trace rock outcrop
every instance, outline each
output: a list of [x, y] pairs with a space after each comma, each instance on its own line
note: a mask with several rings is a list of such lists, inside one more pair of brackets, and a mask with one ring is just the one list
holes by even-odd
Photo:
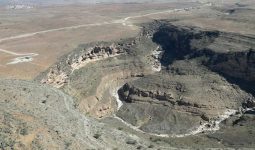
[[210, 58], [206, 64], [206, 65], [214, 71], [221, 73], [230, 77], [232, 77], [255, 83], [255, 50], [251, 49], [250, 50], [242, 52], [233, 52], [222, 54], [216, 54], [211, 57]]
[[[171, 135], [176, 135], [187, 134], [197, 129], [201, 125], [206, 124], [210, 124], [211, 121], [216, 120], [219, 116], [224, 114], [228, 110], [238, 110], [248, 99], [255, 100], [252, 96], [246, 93], [233, 85], [228, 83], [225, 79], [202, 66], [196, 64], [196, 61], [177, 61], [170, 66], [180, 69], [178, 73], [173, 70], [166, 71], [152, 75], [146, 76], [137, 80], [127, 83], [119, 90], [119, 95], [124, 104], [117, 114], [120, 117], [124, 120], [134, 125], [147, 132], [161, 134], [167, 133]], [[168, 118], [172, 116], [178, 118], [178, 121]], [[210, 127], [213, 128], [213, 123]], [[146, 118], [150, 118], [147, 121]]]
[[122, 44], [124, 43], [120, 43], [116, 45], [115, 43], [109, 44], [111, 43], [103, 43], [105, 42], [94, 44], [86, 45], [82, 45], [73, 52], [64, 56], [60, 59], [60, 62], [49, 69], [45, 72], [46, 76], [44, 75], [39, 76], [37, 79], [38, 80], [40, 79], [42, 84], [48, 84], [53, 86], [59, 88], [66, 84], [68, 81], [69, 76], [76, 70], [77, 70], [83, 67], [92, 62], [103, 60], [108, 58], [117, 56], [126, 52], [130, 49], [129, 48], [135, 44], [134, 40], [129, 43]]
[[[119, 117], [137, 127], [145, 131], [160, 134], [166, 133], [173, 134], [182, 134], [187, 133], [198, 125], [192, 121], [209, 122], [215, 119], [229, 109], [237, 110], [241, 107], [245, 106], [253, 107], [254, 98], [242, 90], [253, 93], [252, 91], [253, 87], [254, 69], [255, 66], [253, 57], [255, 44], [252, 36], [239, 35], [230, 33], [225, 33], [217, 31], [210, 31], [197, 28], [187, 27], [178, 27], [161, 22], [156, 21], [145, 28], [141, 35], [151, 39], [161, 47], [162, 53], [160, 57], [157, 57], [164, 69], [163, 71], [154, 75], [146, 76], [130, 83], [126, 83], [119, 91], [120, 99], [126, 102], [122, 108], [118, 113]], [[173, 111], [190, 113], [194, 120], [189, 120], [191, 126], [185, 126], [184, 130], [181, 125], [177, 123], [176, 125], [170, 123], [174, 120], [166, 119], [161, 125], [157, 119], [161, 118], [160, 114], [165, 114], [164, 117], [175, 115], [177, 114]], [[229, 77], [246, 81], [251, 83], [249, 87], [245, 88], [237, 82], [230, 81]], [[179, 118], [183, 117], [183, 120], [187, 121], [186, 116], [178, 116]], [[168, 127], [165, 122], [171, 125], [173, 128]], [[147, 29], [152, 24], [153, 28]], [[236, 86], [231, 84], [237, 84], [240, 88]], [[168, 109], [172, 111], [165, 113]], [[226, 78], [226, 80], [220, 76], [221, 75]], [[219, 73], [220, 75], [215, 74], [214, 72]], [[200, 119], [194, 116], [200, 116]], [[132, 118], [133, 114], [136, 118]], [[176, 129], [174, 126], [182, 130]], [[167, 110], [165, 107], [169, 107]], [[214, 126], [212, 123], [210, 126]]]
[[1, 149], [77, 149], [81, 149], [85, 147], [90, 149], [99, 148], [103, 149], [106, 147], [112, 149], [119, 147], [123, 147], [124, 144], [127, 149], [136, 149], [135, 145], [126, 144], [126, 139], [132, 139], [136, 140], [137, 144], [145, 146], [150, 144], [149, 142], [141, 139], [131, 134], [128, 135], [124, 132], [108, 126], [105, 124], [82, 114], [75, 108], [73, 98], [67, 95], [61, 91], [47, 85], [43, 85], [27, 81], [11, 80], [0, 80], [0, 111], [0, 145]]
[[[138, 37], [111, 43], [94, 43], [82, 45], [71, 53], [61, 58], [59, 62], [44, 73], [41, 74], [36, 80], [62, 89], [66, 93], [75, 98], [74, 105], [83, 115], [88, 115], [108, 121], [115, 118], [137, 132], [151, 136], [172, 138], [173, 137], [183, 137], [192, 138], [192, 135], [197, 135], [203, 137], [205, 133], [211, 135], [220, 131], [226, 127], [222, 122], [229, 118], [239, 116], [240, 110], [251, 109], [254, 107], [254, 64], [254, 37], [250, 35], [243, 35], [203, 29], [194, 27], [178, 26], [172, 25], [167, 21], [156, 21], [152, 23], [145, 24], [141, 33]], [[117, 94], [112, 92], [122, 85]], [[243, 83], [249, 83], [244, 86], [239, 80]], [[116, 102], [115, 98], [122, 100]], [[208, 136], [209, 139], [213, 138]]]

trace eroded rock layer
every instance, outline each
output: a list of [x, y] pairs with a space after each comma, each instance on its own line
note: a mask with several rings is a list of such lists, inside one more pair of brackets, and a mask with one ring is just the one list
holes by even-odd
[[[195, 27], [179, 26], [173, 25], [167, 21], [155, 21], [144, 25], [141, 33], [135, 38], [106, 43], [104, 42], [81, 45], [74, 51], [60, 58], [59, 62], [36, 78], [37, 81], [51, 85], [61, 89], [67, 94], [74, 98], [74, 105], [84, 116], [88, 115], [102, 119], [110, 124], [109, 120], [119, 121], [135, 132], [157, 137], [174, 138], [179, 137], [192, 139], [194, 134], [215, 144], [212, 139], [222, 138], [223, 136], [216, 133], [223, 131], [229, 132], [226, 128], [225, 120], [232, 117], [242, 117], [246, 111], [253, 108], [255, 103], [254, 94], [254, 69], [255, 65], [254, 61], [255, 37], [251, 35], [244, 35], [203, 29]], [[239, 127], [234, 126], [235, 129]]]
[[[197, 65], [195, 61], [177, 61], [171, 65], [171, 69], [163, 72], [152, 75], [149, 75], [131, 82], [127, 83], [118, 91], [121, 98], [125, 103], [121, 110], [117, 113], [120, 117], [145, 131], [163, 134], [165, 133], [178, 134], [184, 134], [190, 132], [202, 124], [211, 120], [214, 120], [224, 113], [228, 110], [238, 110], [246, 100], [251, 99], [255, 100], [252, 96], [246, 93], [236, 86], [228, 83], [224, 78], [206, 69], [205, 67]], [[176, 68], [178, 68], [178, 72], [176, 72]]]

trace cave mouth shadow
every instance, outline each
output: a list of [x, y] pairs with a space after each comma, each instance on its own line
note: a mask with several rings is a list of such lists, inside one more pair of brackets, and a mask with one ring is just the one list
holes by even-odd
[[[226, 79], [229, 83], [234, 84], [238, 86], [243, 90], [255, 96], [255, 82], [251, 82], [244, 79], [240, 78], [231, 77], [230, 75], [224, 74], [219, 70], [215, 70], [208, 64], [210, 59], [218, 55], [224, 57], [223, 54], [212, 51], [214, 50], [207, 49], [207, 46], [213, 42], [216, 38], [220, 36], [220, 31], [196, 31], [192, 29], [186, 29], [179, 28], [173, 25], [169, 25], [167, 26], [159, 27], [159, 29], [153, 34], [152, 41], [157, 44], [161, 46], [162, 50], [164, 51], [160, 60], [161, 65], [167, 68], [176, 60], [193, 59], [200, 57], [204, 57], [209, 58], [205, 63], [200, 63], [206, 67], [210, 70], [220, 75]], [[191, 45], [192, 40], [203, 40], [203, 38], [208, 40], [202, 41], [204, 45], [198, 49]], [[241, 51], [237, 53], [242, 53]], [[236, 56], [241, 56], [237, 54]]]
[[[219, 37], [219, 32], [217, 31], [201, 31], [191, 28], [182, 28], [172, 25], [169, 25], [165, 26], [159, 27], [159, 29], [153, 34], [152, 41], [157, 44], [161, 46], [162, 50], [164, 51], [162, 56], [160, 60], [161, 65], [165, 67], [169, 66], [170, 65], [176, 60], [182, 60], [186, 58], [188, 56], [193, 55], [193, 53], [198, 51], [202, 51], [218, 37]], [[204, 41], [202, 46], [198, 48], [196, 44], [192, 43], [194, 41], [198, 41], [200, 40]]]
[[171, 64], [176, 60], [184, 59], [184, 56], [190, 53], [190, 50], [189, 37], [179, 36], [182, 34], [175, 32], [177, 31], [169, 31], [171, 32], [169, 35], [168, 31], [169, 33], [168, 29], [160, 29], [160, 30], [153, 34], [153, 39], [152, 37], [153, 42], [161, 46], [162, 50], [164, 51], [162, 56], [160, 60], [161, 65], [165, 67], [169, 66]]

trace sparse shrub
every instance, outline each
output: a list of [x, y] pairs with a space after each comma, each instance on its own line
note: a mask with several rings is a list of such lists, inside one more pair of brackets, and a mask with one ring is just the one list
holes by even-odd
[[23, 128], [20, 130], [20, 134], [23, 135], [23, 136], [28, 134], [27, 128]]
[[95, 133], [93, 137], [95, 138], [98, 139], [101, 137], [101, 134], [97, 133], [96, 134]]
[[66, 141], [65, 144], [65, 149], [68, 149], [71, 145], [73, 143]]
[[136, 145], [137, 143], [137, 141], [132, 139], [128, 139], [126, 142], [128, 144], [132, 145]]
[[122, 127], [118, 127], [118, 130], [123, 130], [123, 128]]
[[150, 137], [150, 141], [155, 142], [160, 142], [162, 140], [160, 138], [156, 138]]

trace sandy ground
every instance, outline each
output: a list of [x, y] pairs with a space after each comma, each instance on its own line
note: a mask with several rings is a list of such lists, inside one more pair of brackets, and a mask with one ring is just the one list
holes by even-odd
[[[141, 14], [139, 13], [145, 14], [157, 12], [175, 7], [170, 5], [171, 4], [165, 5], [160, 4], [154, 5], [150, 4], [130, 5], [114, 4], [116, 5], [102, 5], [80, 6], [47, 7], [28, 10], [10, 10], [0, 9], [1, 24], [0, 25], [0, 48], [4, 50], [16, 53], [32, 53], [39, 54], [31, 59], [16, 58], [19, 57], [3, 51], [0, 51], [0, 77], [9, 78], [32, 79], [51, 65], [56, 62], [58, 58], [76, 48], [79, 44], [97, 41], [108, 41], [119, 40], [120, 38], [124, 38], [136, 36], [139, 32], [139, 28], [137, 27], [125, 25], [126, 22], [132, 19], [130, 18], [125, 18], [133, 15], [136, 16]], [[17, 62], [21, 59], [20, 63], [10, 63], [13, 62]]]
[[[7, 10], [0, 7], [0, 49], [6, 50], [12, 52], [21, 54], [28, 53], [39, 54], [31, 57], [17, 56], [0, 51], [0, 77], [7, 78], [32, 79], [40, 73], [56, 62], [58, 58], [74, 49], [80, 44], [98, 41], [111, 41], [118, 40], [122, 38], [133, 37], [139, 33], [139, 27], [134, 25], [151, 21], [155, 19], [169, 19], [176, 20], [172, 23], [179, 25], [189, 25], [212, 29], [218, 29], [223, 31], [234, 32], [245, 34], [255, 34], [254, 26], [251, 26], [252, 22], [245, 22], [235, 21], [235, 16], [226, 16], [224, 12], [220, 11], [209, 3], [168, 3], [152, 4], [147, 3], [143, 4], [108, 4], [86, 5], [79, 6], [77, 5], [44, 7], [24, 10]], [[224, 5], [221, 9], [232, 7], [233, 3]], [[186, 10], [183, 8], [190, 8], [192, 9]], [[253, 17], [251, 14], [246, 17]], [[237, 16], [242, 15], [240, 12]]]

